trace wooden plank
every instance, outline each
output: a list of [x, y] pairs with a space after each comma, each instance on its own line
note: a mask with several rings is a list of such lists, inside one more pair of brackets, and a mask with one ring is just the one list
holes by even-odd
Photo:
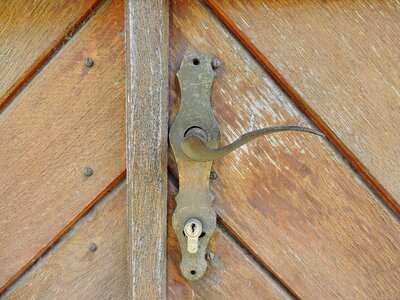
[[[123, 32], [123, 2], [119, 0], [106, 2], [85, 27], [30, 84], [0, 116], [0, 169], [2, 173], [0, 180], [0, 276], [0, 284], [3, 290], [32, 264], [117, 182], [124, 177], [125, 167], [125, 141], [124, 62], [124, 39], [119, 32]], [[83, 62], [86, 56], [93, 57], [95, 65], [91, 68], [86, 67]], [[84, 176], [83, 171], [88, 165], [95, 171], [91, 177]]]
[[[10, 299], [126, 299], [128, 295], [128, 269], [126, 257], [127, 242], [126, 195], [125, 183], [121, 183], [96, 206], [93, 211], [78, 222], [71, 231], [62, 239], [60, 243], [45, 256], [10, 289], [5, 298]], [[95, 251], [88, 249], [93, 242], [97, 247]]]
[[[125, 195], [126, 190], [124, 184], [119, 186], [100, 202], [90, 214], [79, 222], [48, 255], [38, 262], [36, 266], [25, 275], [10, 290], [5, 297], [9, 299], [24, 299], [28, 298], [47, 299], [61, 298], [68, 299], [126, 299], [128, 295], [128, 267], [126, 261], [128, 240], [127, 215]], [[276, 285], [272, 279], [230, 238], [218, 227], [212, 244], [215, 249], [215, 257], [210, 263], [210, 267], [204, 278], [198, 282], [190, 283], [180, 274], [179, 265], [180, 255], [179, 246], [171, 225], [171, 218], [175, 203], [173, 199], [176, 190], [171, 184], [168, 205], [170, 238], [168, 242], [168, 299], [185, 299], [189, 298], [204, 299], [230, 299], [241, 296], [253, 299], [281, 299], [290, 297]], [[95, 243], [98, 249], [94, 252], [90, 252], [87, 247], [91, 243]]]
[[129, 299], [166, 299], [166, 254], [167, 210], [167, 176], [168, 88], [168, 34], [169, 6], [168, 0], [137, 1], [133, 0], [126, 0], [126, 54], [127, 86], [126, 90], [127, 104], [127, 188], [129, 232], [129, 253], [128, 257], [130, 270]]
[[87, 18], [100, 2], [99, 0], [60, 1], [46, 0], [37, 2], [21, 0], [0, 1], [0, 70], [2, 70], [0, 89], [0, 112], [18, 91], [50, 58], [71, 36]]
[[[386, 209], [337, 152], [326, 142], [318, 137], [296, 133], [281, 133], [261, 139], [214, 163], [214, 169], [219, 177], [211, 185], [213, 192], [216, 196], [215, 207], [222, 220], [258, 259], [264, 267], [268, 269], [300, 298], [368, 298], [393, 299], [399, 295], [400, 277], [400, 237], [398, 220]], [[311, 125], [305, 116], [292, 104], [291, 100], [252, 57], [206, 8], [197, 2], [189, 1], [173, 1], [171, 7], [170, 71], [172, 114], [176, 111], [179, 90], [176, 74], [185, 52], [196, 50], [218, 57], [222, 60], [212, 92], [212, 102], [214, 111], [222, 132], [222, 145], [232, 141], [245, 132], [267, 126], [290, 124]]]
[[400, 166], [400, 139], [398, 139], [398, 125], [400, 121], [400, 75], [399, 71], [400, 57], [399, 53], [400, 45], [400, 12], [396, 1], [343, 1], [339, 3], [322, 1], [310, 2], [289, 1], [277, 3], [222, 1], [219, 8], [215, 1], [210, 0], [209, 3], [224, 22], [257, 58], [306, 114], [312, 118], [361, 175], [365, 178], [396, 213], [400, 216], [400, 182], [397, 177]]

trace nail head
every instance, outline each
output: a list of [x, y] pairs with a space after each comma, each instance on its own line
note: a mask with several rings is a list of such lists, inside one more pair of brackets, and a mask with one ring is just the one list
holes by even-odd
[[219, 67], [220, 67], [221, 63], [221, 62], [218, 58], [214, 58], [213, 60], [212, 58], [212, 67], [215, 69]]
[[97, 250], [97, 245], [94, 243], [90, 243], [88, 247], [89, 251], [93, 252]]
[[206, 255], [206, 259], [210, 261], [211, 260], [215, 257], [215, 254], [211, 252], [207, 252]]
[[86, 57], [84, 63], [85, 61], [85, 66], [90, 67], [92, 67], [94, 64], [94, 62], [92, 58], [88, 57]]
[[211, 171], [210, 176], [211, 181], [212, 180], [216, 180], [218, 177], [217, 173], [213, 171]]
[[89, 167], [85, 167], [84, 171], [84, 175], [89, 177], [90, 176], [93, 174], [93, 169]]

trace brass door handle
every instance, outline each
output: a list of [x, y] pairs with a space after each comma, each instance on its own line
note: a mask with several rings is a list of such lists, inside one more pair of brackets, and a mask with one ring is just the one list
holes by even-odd
[[324, 137], [322, 133], [314, 129], [291, 125], [286, 126], [277, 126], [259, 129], [254, 131], [243, 134], [240, 138], [228, 145], [220, 148], [214, 149], [207, 147], [207, 133], [202, 129], [198, 127], [194, 127], [188, 130], [181, 144], [182, 151], [191, 159], [200, 162], [213, 161], [221, 158], [247, 143], [255, 139], [268, 134], [285, 131], [296, 131], [305, 132]]
[[214, 198], [209, 188], [209, 184], [212, 161], [222, 157], [248, 142], [261, 136], [275, 132], [285, 131], [289, 130], [306, 132], [322, 136], [317, 130], [295, 126], [280, 126], [261, 129], [247, 133], [234, 142], [219, 149], [220, 139], [220, 129], [214, 117], [210, 99], [212, 85], [216, 75], [212, 67], [212, 57], [199, 53], [190, 53], [184, 57], [177, 75], [180, 85], [181, 95], [181, 102], [177, 115], [171, 125], [169, 133], [169, 141], [175, 157], [179, 175], [179, 192], [175, 198], [176, 202], [176, 207], [172, 217], [172, 224], [181, 248], [181, 272], [188, 280], [198, 280], [205, 274], [208, 265], [206, 260], [207, 248], [210, 238], [216, 228], [216, 213], [213, 207]]

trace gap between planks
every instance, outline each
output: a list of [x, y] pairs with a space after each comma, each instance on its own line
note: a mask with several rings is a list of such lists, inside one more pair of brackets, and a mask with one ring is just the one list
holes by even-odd
[[57, 38], [33, 63], [20, 77], [0, 99], [0, 113], [6, 109], [7, 107], [15, 98], [39, 72], [41, 70], [46, 67], [53, 57], [67, 45], [72, 38], [91, 18], [106, 1], [104, 0], [96, 0], [83, 14]]
[[315, 125], [327, 138], [349, 163], [352, 167], [366, 182], [377, 195], [383, 199], [382, 204], [387, 205], [390, 210], [393, 211], [396, 216], [400, 217], [400, 205], [394, 198], [372, 174], [367, 169], [356, 156], [340, 139], [327, 124], [310, 106], [279, 72], [275, 66], [270, 62], [247, 36], [233, 21], [214, 0], [203, 0], [215, 15], [221, 22], [254, 58], [276, 82], [281, 88], [293, 101], [296, 105]]

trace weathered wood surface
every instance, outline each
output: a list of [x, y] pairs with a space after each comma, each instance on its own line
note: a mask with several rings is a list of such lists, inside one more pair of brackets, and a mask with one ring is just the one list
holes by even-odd
[[[75, 226], [50, 253], [42, 258], [33, 269], [26, 273], [6, 295], [6, 299], [127, 299], [128, 289], [127, 242], [126, 201], [126, 194], [125, 183], [121, 183], [109, 194], [86, 216], [78, 222]], [[94, 252], [89, 250], [89, 246], [92, 242], [98, 247]]]
[[[294, 294], [303, 298], [362, 298], [395, 299], [399, 294], [399, 222], [381, 207], [379, 202], [342, 159], [327, 143], [315, 137], [291, 133], [271, 136], [254, 143], [214, 164], [219, 177], [211, 186], [217, 197], [216, 207], [222, 221], [262, 265], [257, 264], [225, 231], [218, 228], [211, 246], [216, 255], [202, 281], [188, 283], [179, 273], [179, 248], [173, 232], [169, 227], [168, 278], [168, 297], [177, 299], [190, 297], [207, 299], [234, 298], [270, 298], [291, 297], [262, 270], [267, 267]], [[2, 229], [0, 253], [0, 274], [5, 280], [14, 274], [6, 286], [31, 265], [123, 176], [125, 151], [122, 16], [123, 4], [119, 2], [107, 3], [83, 30], [0, 116], [0, 170], [7, 170], [5, 178], [0, 178], [0, 225]], [[196, 2], [176, 1], [172, 4], [171, 27], [171, 114], [176, 111], [178, 87], [175, 75], [185, 51], [197, 50], [218, 56], [223, 61], [213, 91], [213, 103], [225, 144], [247, 131], [265, 126], [285, 123], [309, 125], [306, 118], [292, 105], [290, 100], [209, 11]], [[56, 295], [69, 298], [103, 298], [108, 296], [125, 299], [128, 294], [127, 265], [122, 266], [128, 235], [121, 222], [126, 215], [126, 206], [121, 205], [124, 189], [118, 188], [89, 218], [85, 218], [61, 244], [51, 251], [10, 290], [13, 298], [52, 298]], [[90, 69], [83, 67], [84, 56], [93, 56], [96, 64]], [[88, 165], [95, 169], [92, 177], [84, 178], [81, 171]], [[95, 253], [87, 251], [87, 245], [95, 239], [99, 247]], [[171, 161], [170, 168], [176, 174]]]
[[126, 0], [126, 61], [127, 83], [126, 91], [127, 111], [126, 119], [127, 125], [127, 185], [129, 238], [128, 257], [130, 272], [129, 287], [129, 299], [166, 299], [166, 293], [167, 188], [167, 138], [168, 126], [167, 122], [168, 112], [168, 40], [169, 0], [164, 0]]
[[[125, 144], [124, 57], [123, 22], [123, 12], [124, 6], [122, 0], [105, 3], [83, 29], [7, 108], [0, 116], [0, 224], [0, 284], [3, 290], [31, 265], [91, 207], [117, 182], [123, 178], [125, 170]], [[90, 69], [83, 64], [86, 55], [94, 58], [94, 66]], [[88, 165], [95, 171], [91, 177], [85, 177], [82, 170]]]
[[[216, 196], [215, 206], [223, 221], [260, 261], [264, 266], [272, 271], [293, 293], [302, 298], [368, 298], [391, 299], [398, 297], [400, 282], [400, 240], [398, 220], [388, 212], [336, 151], [324, 140], [314, 136], [295, 133], [280, 133], [254, 142], [215, 163], [214, 168], [219, 177], [211, 186]], [[309, 122], [285, 94], [210, 12], [196, 1], [173, 1], [170, 31], [171, 79], [171, 110], [174, 115], [178, 102], [178, 82], [175, 75], [185, 52], [195, 50], [219, 57], [224, 64], [217, 71], [218, 75], [212, 91], [212, 102], [216, 117], [222, 131], [222, 145], [232, 141], [245, 132], [267, 126], [286, 124], [299, 124], [310, 126]], [[169, 167], [176, 174], [172, 162]]]
[[[216, 8], [216, 12], [228, 26], [241, 28], [236, 33], [254, 54], [258, 55], [260, 61], [282, 85], [298, 105], [311, 116], [342, 153], [386, 201], [396, 213], [400, 215], [400, 182], [398, 178], [400, 166], [400, 137], [398, 127], [400, 123], [400, 12], [397, 1], [281, 1], [276, 3], [256, 1], [224, 1], [218, 2], [222, 10]], [[214, 0], [208, 0], [213, 7], [218, 6]]]
[[100, 0], [58, 1], [51, 0], [37, 1], [12, 0], [10, 1], [0, 1], [0, 68], [1, 72], [0, 85], [0, 112], [18, 91], [43, 65], [51, 56], [69, 37], [81, 24], [98, 4]]
[[[9, 299], [61, 299], [126, 299], [128, 295], [128, 269], [126, 248], [128, 244], [128, 233], [126, 212], [125, 186], [119, 186], [114, 191], [98, 204], [90, 215], [81, 220], [63, 240], [14, 286], [10, 290], [5, 296]], [[168, 299], [230, 299], [242, 297], [248, 299], [279, 299], [290, 298], [243, 250], [218, 226], [212, 244], [215, 255], [205, 276], [201, 281], [190, 283], [180, 274], [179, 266], [180, 254], [179, 245], [171, 225], [171, 217], [175, 203], [173, 199], [176, 191], [171, 184], [168, 205], [169, 209], [168, 274]], [[89, 252], [88, 247], [89, 243], [94, 243], [98, 246], [96, 252]]]
[[237, 244], [222, 227], [217, 225], [216, 229], [210, 242], [209, 249], [214, 257], [209, 263], [208, 268], [204, 276], [200, 280], [192, 282], [189, 281], [181, 275], [180, 266], [180, 251], [179, 244], [171, 224], [171, 218], [175, 202], [170, 207], [170, 212], [168, 234], [168, 298], [171, 299], [278, 299], [292, 299], [291, 294], [284, 288], [261, 267], [255, 262], [253, 257]]

